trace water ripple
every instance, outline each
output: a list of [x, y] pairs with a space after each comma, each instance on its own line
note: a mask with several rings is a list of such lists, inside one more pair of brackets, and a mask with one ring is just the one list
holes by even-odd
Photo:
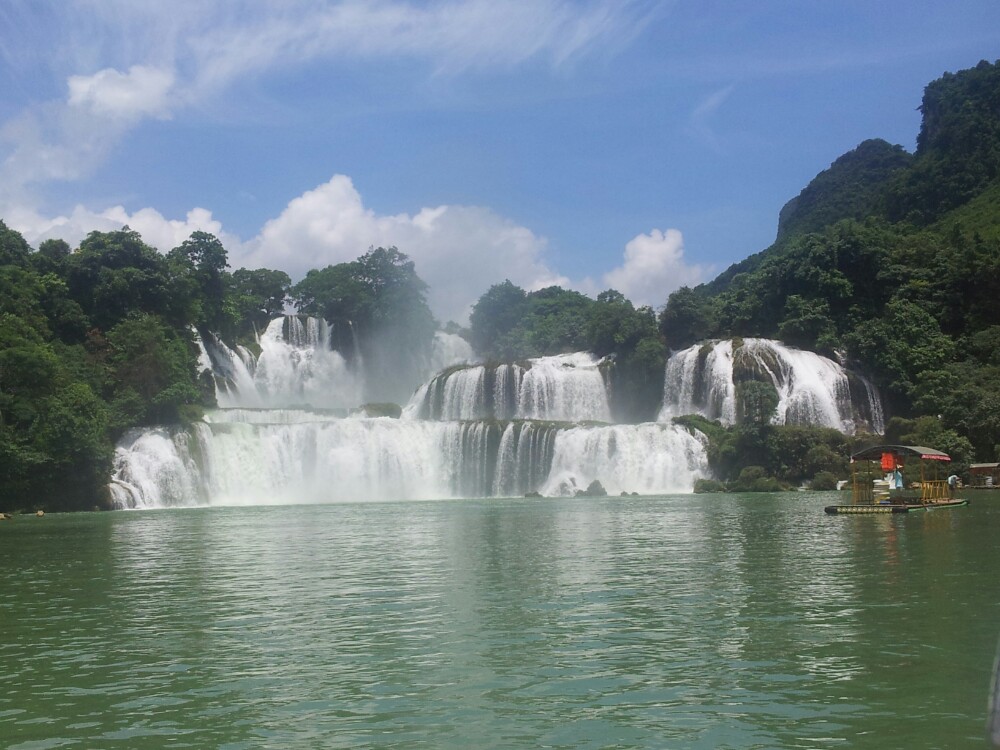
[[990, 506], [964, 508], [943, 518], [824, 518], [821, 498], [787, 495], [572, 501], [480, 501], [184, 510], [18, 519], [0, 530], [0, 564], [12, 574], [0, 590], [0, 734], [11, 748], [411, 748], [796, 747], [980, 747], [998, 607], [997, 584], [977, 572], [996, 568], [998, 552], [985, 530], [1000, 517]]

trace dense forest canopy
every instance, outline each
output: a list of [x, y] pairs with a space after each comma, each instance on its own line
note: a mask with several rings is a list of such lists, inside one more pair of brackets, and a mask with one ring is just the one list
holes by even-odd
[[[927, 85], [921, 106], [923, 120], [914, 155], [881, 140], [868, 140], [835, 161], [782, 209], [776, 243], [728, 269], [709, 284], [674, 291], [659, 311], [634, 305], [614, 289], [593, 298], [557, 287], [528, 292], [505, 280], [485, 291], [473, 308], [466, 337], [485, 360], [510, 361], [586, 348], [605, 358], [615, 420], [633, 422], [656, 418], [668, 352], [708, 339], [759, 335], [846, 359], [873, 378], [888, 399], [890, 439], [936, 445], [962, 460], [996, 460], [1000, 452], [1000, 64], [985, 62]], [[104, 504], [114, 441], [136, 426], [190, 421], [215, 399], [211, 379], [199, 378], [194, 331], [211, 332], [228, 341], [247, 344], [291, 303], [302, 313], [326, 318], [344, 355], [362, 357], [390, 379], [406, 380], [415, 353], [426, 350], [438, 326], [426, 303], [426, 286], [405, 254], [394, 248], [371, 248], [353, 261], [311, 271], [296, 284], [282, 270], [231, 268], [219, 238], [200, 231], [166, 254], [153, 249], [132, 229], [91, 233], [74, 249], [60, 239], [45, 240], [36, 250], [0, 220], [0, 495], [10, 507], [87, 508]], [[686, 422], [710, 436], [710, 458], [718, 476], [746, 488], [842, 471], [848, 438], [830, 431], [770, 427], [774, 396], [757, 382], [743, 385], [741, 425], [730, 430], [693, 418]]]

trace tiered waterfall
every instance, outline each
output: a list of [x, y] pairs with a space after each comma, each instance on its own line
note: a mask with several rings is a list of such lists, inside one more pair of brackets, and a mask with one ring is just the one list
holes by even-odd
[[612, 425], [602, 364], [586, 353], [544, 357], [515, 364], [471, 365], [472, 353], [459, 337], [439, 334], [425, 364], [426, 376], [399, 418], [368, 415], [374, 412], [356, 408], [365, 403], [366, 368], [358, 353], [332, 350], [330, 331], [322, 321], [291, 316], [273, 321], [259, 339], [260, 353], [231, 349], [211, 337], [204, 342], [202, 361], [214, 373], [219, 407], [191, 428], [155, 428], [133, 431], [117, 446], [112, 494], [122, 508], [511, 496], [535, 492], [545, 495], [570, 495], [599, 479], [609, 494], [689, 492], [697, 478], [708, 474], [702, 438], [668, 422], [631, 425]]

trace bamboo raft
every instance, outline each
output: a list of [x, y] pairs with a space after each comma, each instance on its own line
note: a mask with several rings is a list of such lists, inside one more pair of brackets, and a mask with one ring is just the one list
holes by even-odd
[[[946, 478], [941, 477], [951, 460], [946, 453], [922, 446], [878, 445], [866, 449], [851, 456], [852, 503], [826, 506], [824, 510], [828, 514], [866, 515], [871, 514], [906, 513], [966, 506], [968, 499], [954, 497], [954, 489]], [[905, 473], [912, 473], [915, 468], [919, 469], [920, 482], [914, 481], [907, 488], [902, 480]]]

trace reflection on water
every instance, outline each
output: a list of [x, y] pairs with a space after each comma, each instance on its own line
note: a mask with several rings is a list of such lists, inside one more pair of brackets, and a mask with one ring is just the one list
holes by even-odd
[[829, 496], [797, 495], [537, 501], [518, 500], [185, 510], [18, 519], [0, 528], [0, 563], [9, 574], [0, 592], [0, 737], [17, 750], [63, 747], [297, 748], [724, 747], [981, 747], [998, 617], [997, 555], [991, 532], [1000, 516], [989, 503], [913, 516], [829, 517], [821, 511]]

